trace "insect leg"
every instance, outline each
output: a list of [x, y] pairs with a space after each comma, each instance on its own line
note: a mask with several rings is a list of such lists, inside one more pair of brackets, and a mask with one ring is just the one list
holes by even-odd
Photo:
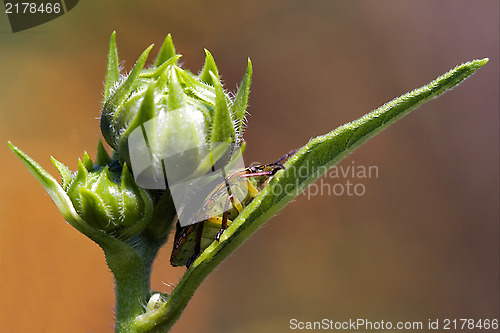
[[189, 268], [194, 261], [199, 255], [201, 251], [201, 242], [203, 231], [204, 222], [200, 222], [198, 227], [194, 252], [193, 256], [190, 258], [186, 264], [186, 267]]
[[256, 197], [259, 193], [259, 191], [252, 183], [247, 180], [247, 189], [250, 194], [252, 197], [252, 198]]
[[[241, 203], [238, 199], [238, 198], [233, 195], [232, 196], [231, 200], [233, 205], [236, 209], [238, 212], [238, 214], [242, 212], [243, 208], [243, 207]], [[248, 183], [248, 180], [247, 181]]]
[[228, 213], [229, 208], [229, 204], [233, 199], [234, 195], [232, 194], [228, 196], [225, 204], [223, 216], [221, 225], [221, 229], [219, 231], [216, 236], [216, 240], [219, 241], [221, 236], [226, 229], [227, 229]]

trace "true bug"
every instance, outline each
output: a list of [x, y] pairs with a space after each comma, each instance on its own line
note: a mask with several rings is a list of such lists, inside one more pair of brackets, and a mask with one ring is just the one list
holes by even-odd
[[210, 210], [211, 206], [219, 202], [217, 198], [228, 191], [227, 185], [229, 181], [236, 177], [242, 180], [241, 186], [246, 186], [247, 194], [243, 201], [238, 200], [234, 193], [230, 193], [224, 201], [224, 213], [211, 217], [200, 222], [182, 227], [177, 221], [173, 249], [170, 260], [172, 266], [185, 266], [189, 268], [196, 258], [215, 240], [219, 241], [220, 237], [224, 231], [247, 205], [258, 195], [260, 191], [278, 171], [284, 169], [282, 163], [297, 151], [294, 150], [273, 163], [249, 167], [229, 175], [222, 184], [219, 184], [206, 199], [204, 205], [203, 211], [198, 214], [206, 214], [205, 210]]

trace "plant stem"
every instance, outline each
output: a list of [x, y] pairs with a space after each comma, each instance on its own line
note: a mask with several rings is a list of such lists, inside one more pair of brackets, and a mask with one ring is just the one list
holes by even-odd
[[116, 323], [115, 332], [131, 332], [132, 322], [135, 318], [144, 312], [144, 308], [150, 296], [150, 279], [152, 264], [152, 259], [148, 256], [144, 257], [139, 255], [135, 252], [131, 255], [124, 256], [122, 255], [115, 255], [115, 253], [106, 252], [106, 260], [114, 276], [116, 285], [115, 289], [116, 301]]

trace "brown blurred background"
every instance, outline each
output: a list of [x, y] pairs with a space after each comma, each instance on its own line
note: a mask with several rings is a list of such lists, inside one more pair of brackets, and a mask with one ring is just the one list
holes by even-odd
[[[186, 67], [199, 72], [204, 59], [203, 47], [212, 51], [228, 90], [234, 91], [244, 73], [247, 56], [253, 60], [254, 72], [248, 120], [246, 162], [269, 162], [344, 123], [354, 119], [409, 90], [426, 83], [460, 63], [476, 58], [490, 57], [490, 62], [462, 85], [419, 109], [348, 156], [340, 165], [378, 166], [378, 178], [350, 180], [364, 185], [364, 196], [300, 196], [232, 255], [202, 285], [171, 332], [288, 332], [291, 317], [304, 321], [366, 318], [373, 321], [428, 320], [438, 318], [499, 318], [499, 4], [498, 0], [260, 1], [112, 2], [81, 1], [71, 12], [42, 26], [12, 34], [5, 14], [0, 14], [0, 150], [2, 161], [0, 219], [1, 273], [0, 332], [112, 332], [113, 282], [100, 248], [66, 224], [40, 185], [7, 147], [6, 141], [10, 139], [55, 175], [50, 159], [51, 154], [74, 169], [85, 149], [93, 156], [100, 133], [98, 120], [109, 36], [116, 29], [119, 55], [127, 71], [150, 42], [158, 48], [169, 31]], [[177, 283], [185, 269], [169, 267], [170, 244], [166, 245], [155, 264], [152, 285], [155, 290], [170, 291], [166, 283]], [[323, 179], [331, 186], [346, 179]]]

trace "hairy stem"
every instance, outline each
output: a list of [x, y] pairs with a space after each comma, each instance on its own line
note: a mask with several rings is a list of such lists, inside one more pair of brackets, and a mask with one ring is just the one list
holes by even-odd
[[106, 257], [107, 262], [114, 276], [116, 285], [115, 289], [116, 301], [116, 323], [115, 332], [130, 332], [131, 324], [134, 318], [144, 312], [144, 306], [148, 299], [150, 291], [150, 284], [151, 262], [146, 262], [140, 257], [135, 255], [124, 258], [107, 252]]

